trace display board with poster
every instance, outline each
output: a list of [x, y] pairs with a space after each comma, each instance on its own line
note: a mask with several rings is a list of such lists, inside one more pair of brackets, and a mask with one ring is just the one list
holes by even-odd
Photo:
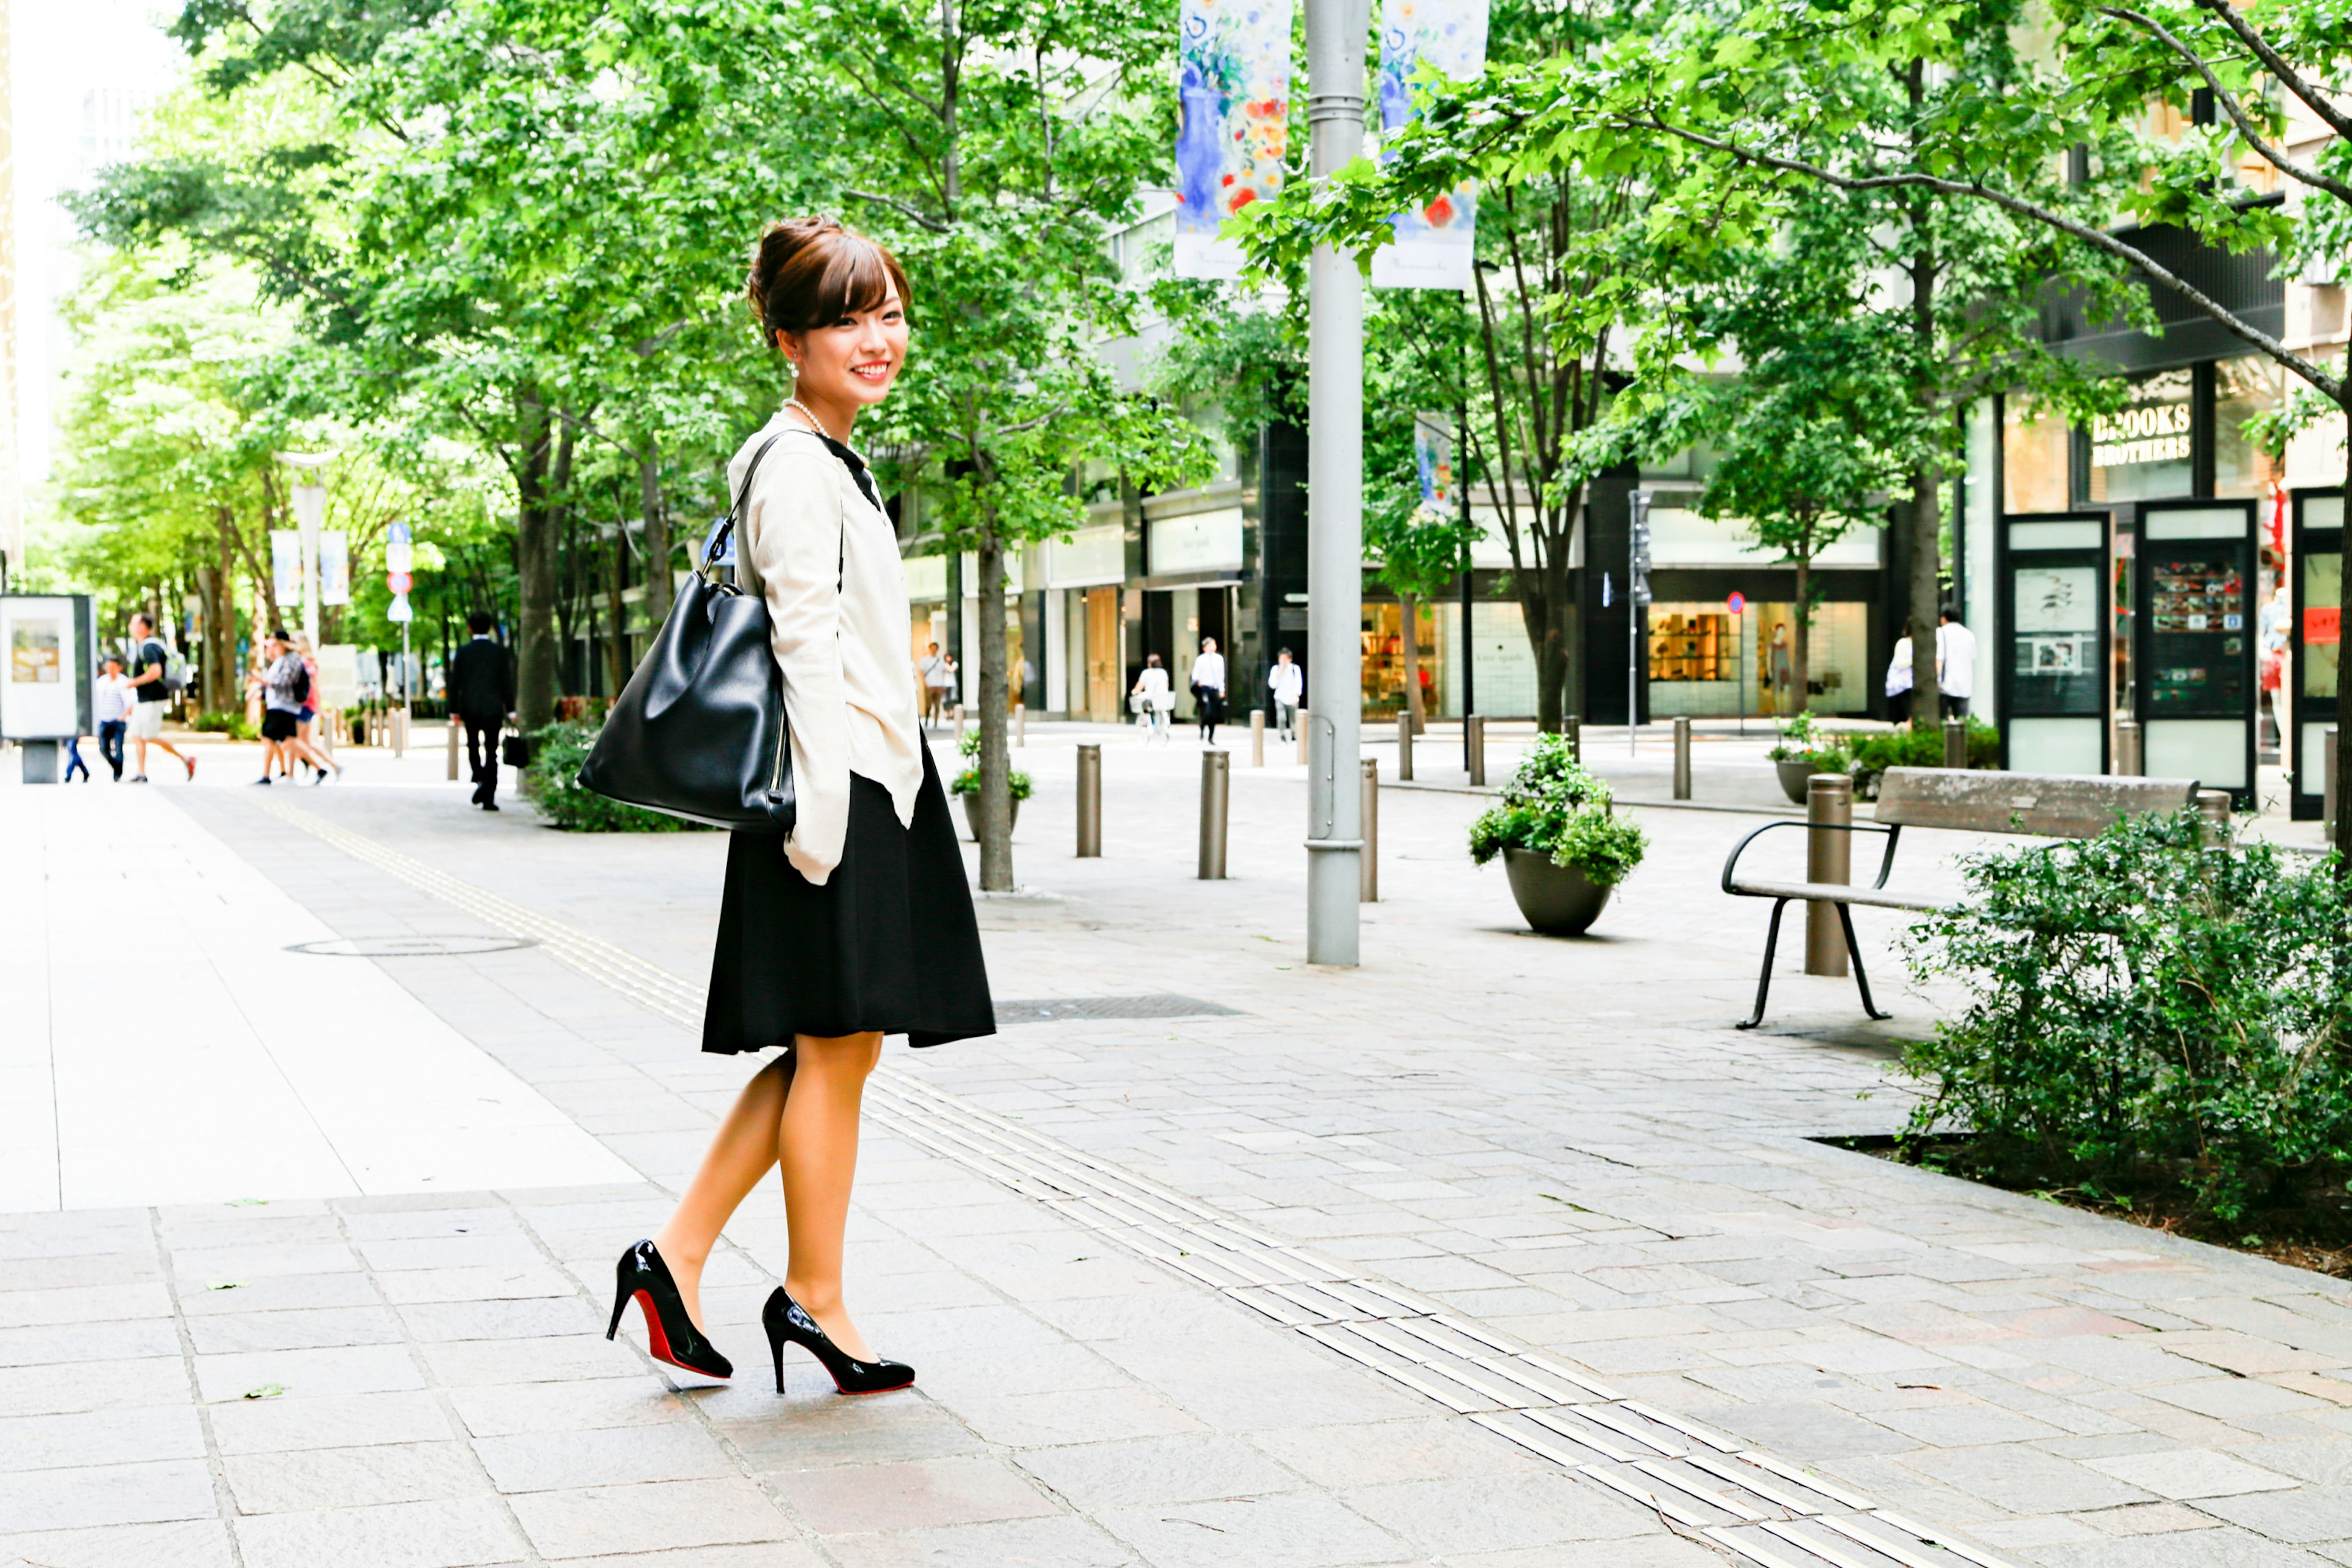
[[93, 638], [92, 601], [88, 595], [0, 595], [0, 737], [14, 741], [69, 740], [90, 731]]
[[2146, 504], [2140, 509], [2136, 576], [2139, 590], [2137, 709], [2142, 727], [2143, 767], [2147, 776], [2195, 778], [2206, 787], [2230, 789], [2242, 805], [2251, 800], [2254, 778], [2256, 670], [2254, 610], [2254, 508], [2248, 502], [2203, 500]]
[[2290, 815], [2296, 820], [2320, 820], [2325, 814], [2325, 737], [2335, 727], [2340, 639], [2344, 503], [2340, 489], [2301, 489], [2291, 493], [2291, 606], [2288, 657], [2292, 719], [2290, 735], [2293, 786], [2290, 795]]
[[1996, 555], [2002, 636], [1996, 651], [2003, 766], [2021, 772], [2078, 774], [2104, 773], [2108, 764], [2106, 668], [2109, 617], [2105, 594], [2110, 524], [2105, 514], [2018, 514], [2004, 518]]

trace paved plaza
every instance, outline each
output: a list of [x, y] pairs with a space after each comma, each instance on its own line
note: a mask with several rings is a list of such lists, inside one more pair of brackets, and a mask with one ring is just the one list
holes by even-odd
[[[649, 1361], [635, 1314], [605, 1342], [612, 1258], [657, 1223], [750, 1064], [695, 1050], [725, 845], [715, 834], [581, 837], [467, 810], [437, 748], [356, 754], [345, 784], [247, 789], [248, 750], [212, 744], [196, 786], [0, 789], [0, 1568], [423, 1568], [586, 1562], [645, 1568], [1066, 1564], [1676, 1568], [2227, 1568], [2352, 1563], [2352, 1291], [2343, 1283], [1818, 1142], [1897, 1128], [1911, 1102], [1890, 1061], [1956, 999], [1902, 985], [1892, 915], [1856, 911], [1888, 1023], [1864, 1021], [1847, 981], [1803, 977], [1789, 942], [1766, 1028], [1741, 1035], [1767, 908], [1716, 889], [1729, 845], [1781, 812], [1758, 738], [1708, 743], [1695, 809], [1639, 805], [1653, 853], [1587, 940], [1535, 938], [1462, 841], [1477, 808], [1448, 738], [1423, 741], [1419, 784], [1381, 793], [1381, 903], [1366, 908], [1360, 970], [1319, 970], [1304, 960], [1304, 772], [1282, 747], [1255, 770], [1237, 732], [1229, 880], [1194, 879], [1196, 744], [1036, 724], [1014, 759], [1038, 777], [1014, 841], [1021, 891], [981, 909], [1003, 1033], [918, 1054], [893, 1043], [874, 1088], [852, 1236], [850, 1302], [877, 1348], [918, 1365], [913, 1391], [848, 1401], [795, 1351], [774, 1394], [755, 1317], [785, 1258], [774, 1186], [745, 1205], [705, 1284], [708, 1327], [740, 1371], [722, 1387]], [[1071, 858], [1074, 739], [1106, 742], [1105, 858]], [[1971, 835], [1916, 833], [1899, 879], [1949, 889]], [[1663, 752], [1611, 763], [1627, 799], [1664, 800]]]

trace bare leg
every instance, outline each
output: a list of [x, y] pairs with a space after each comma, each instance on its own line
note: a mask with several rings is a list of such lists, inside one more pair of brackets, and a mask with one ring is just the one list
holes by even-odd
[[882, 1036], [877, 1032], [832, 1038], [795, 1037], [797, 1067], [784, 1106], [777, 1148], [787, 1206], [790, 1249], [785, 1288], [843, 1352], [861, 1361], [875, 1358], [847, 1315], [842, 1296], [842, 1258], [846, 1219], [857, 1154], [862, 1090], [879, 1057]]
[[652, 1239], [670, 1270], [690, 1318], [702, 1327], [698, 1284], [712, 1247], [735, 1209], [776, 1163], [779, 1131], [793, 1072], [793, 1056], [787, 1054], [768, 1064], [746, 1084], [717, 1132], [695, 1176], [668, 1221]]

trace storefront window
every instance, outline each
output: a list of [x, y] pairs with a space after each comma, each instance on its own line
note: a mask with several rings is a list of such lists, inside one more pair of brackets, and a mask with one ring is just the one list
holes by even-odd
[[[1378, 714], [1392, 715], [1405, 706], [1405, 667], [1401, 605], [1396, 603], [1366, 603], [1362, 608], [1362, 698], [1366, 718]], [[1426, 600], [1417, 605], [1418, 672], [1425, 716], [1440, 713], [1444, 683], [1435, 606]]]
[[2245, 435], [2244, 426], [2250, 418], [2277, 410], [2285, 395], [2284, 369], [2265, 357], [2250, 356], [2223, 362], [2217, 365], [2214, 476], [2218, 497], [2266, 496], [2281, 467]]
[[2192, 489], [2190, 416], [2191, 374], [2184, 369], [2145, 377], [2134, 383], [2129, 405], [2122, 411], [2095, 419], [2091, 433], [2087, 500], [2095, 504], [2126, 500], [2189, 496]]
[[2063, 419], [2044, 413], [2029, 417], [2021, 400], [2006, 403], [2003, 436], [2003, 504], [2009, 512], [2021, 513], [2064, 511], [2070, 504], [2069, 485], [2070, 429]]
[[[1730, 718], [1742, 713], [1758, 716], [1793, 713], [1799, 707], [1793, 689], [1794, 607], [1791, 604], [1755, 602], [1736, 617], [1720, 600], [1713, 603], [1657, 603], [1650, 607], [1647, 665], [1652, 715]], [[1867, 711], [1871, 692], [1865, 605], [1832, 602], [1814, 609], [1809, 651], [1810, 707], [1817, 713], [1849, 714]]]

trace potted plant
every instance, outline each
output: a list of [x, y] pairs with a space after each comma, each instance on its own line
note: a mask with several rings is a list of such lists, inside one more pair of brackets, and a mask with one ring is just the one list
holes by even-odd
[[[973, 841], [978, 842], [977, 805], [981, 784], [976, 762], [968, 761], [950, 784], [950, 793], [961, 797], [969, 832]], [[1006, 826], [1008, 833], [1017, 826], [1019, 804], [1034, 793], [1034, 781], [1029, 773], [1016, 769], [1010, 772], [1008, 779], [1011, 800], [1011, 819]], [[981, 731], [975, 727], [967, 731], [959, 747], [961, 754], [967, 759], [976, 758], [981, 745]]]
[[1578, 761], [1565, 736], [1541, 734], [1495, 804], [1472, 825], [1469, 846], [1474, 860], [1483, 865], [1501, 856], [1516, 902], [1530, 927], [1548, 935], [1580, 935], [1599, 917], [1613, 888], [1639, 865], [1646, 850], [1646, 836], [1634, 822], [1612, 816], [1609, 787]]
[[1850, 759], [1836, 740], [1820, 730], [1810, 710], [1779, 722], [1780, 742], [1768, 752], [1768, 759], [1775, 763], [1781, 787], [1791, 802], [1801, 805], [1806, 804], [1807, 781], [1813, 773], [1847, 772]]

